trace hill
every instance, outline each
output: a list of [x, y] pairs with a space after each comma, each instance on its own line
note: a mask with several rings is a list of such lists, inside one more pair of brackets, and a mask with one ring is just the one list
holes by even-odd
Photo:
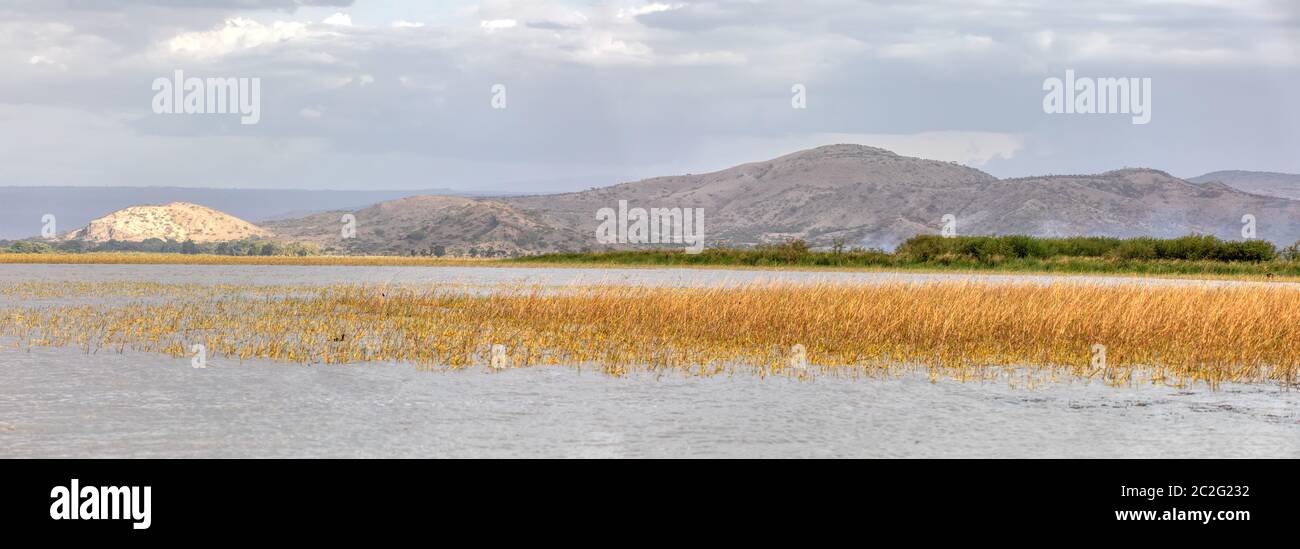
[[132, 206], [91, 221], [87, 226], [67, 234], [63, 239], [97, 243], [110, 241], [141, 242], [149, 239], [172, 240], [180, 242], [191, 240], [198, 243], [231, 241], [246, 238], [270, 236], [268, 232], [246, 221], [200, 205], [182, 202], [175, 202], [159, 206]]
[[[415, 196], [381, 203], [358, 210], [341, 210], [294, 219], [268, 222], [263, 225], [279, 239], [317, 243], [328, 251], [356, 254], [438, 255], [439, 250], [445, 255], [504, 256], [544, 251], [577, 250], [592, 237], [578, 232], [563, 220], [544, 212], [526, 210], [495, 199], [476, 199], [447, 196]], [[351, 214], [355, 219], [355, 238], [343, 238], [343, 214]]]
[[1300, 202], [1248, 193], [1220, 184], [1194, 184], [1153, 169], [1127, 169], [1092, 175], [1048, 176], [1001, 180], [979, 170], [947, 162], [901, 156], [882, 149], [856, 145], [831, 145], [705, 174], [662, 177], [575, 193], [503, 198], [504, 203], [552, 213], [589, 235], [595, 233], [596, 211], [627, 199], [629, 206], [704, 208], [707, 243], [746, 245], [798, 237], [823, 247], [840, 238], [847, 244], [889, 249], [913, 234], [939, 233], [946, 213], [956, 217], [958, 234], [1024, 234], [1040, 236], [1182, 236], [1193, 232], [1240, 240], [1243, 214], [1256, 216], [1259, 237], [1287, 244], [1300, 238]]
[[1286, 173], [1232, 170], [1228, 171], [1219, 171], [1192, 178], [1187, 181], [1197, 183], [1219, 182], [1240, 190], [1256, 194], [1300, 200], [1300, 174], [1290, 174]]

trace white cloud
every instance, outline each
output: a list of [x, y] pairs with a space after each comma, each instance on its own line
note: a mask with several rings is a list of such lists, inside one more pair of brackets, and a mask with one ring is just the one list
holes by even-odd
[[320, 119], [323, 115], [323, 109], [319, 107], [304, 107], [298, 113], [300, 117], [308, 119]]
[[322, 21], [322, 24], [340, 26], [352, 26], [353, 24], [350, 15], [341, 13], [335, 13]]
[[68, 68], [66, 64], [60, 63], [41, 55], [34, 55], [29, 58], [28, 63], [30, 65], [53, 67], [65, 72]]
[[171, 53], [184, 54], [199, 57], [217, 57], [262, 46], [303, 38], [310, 34], [306, 23], [277, 21], [268, 26], [250, 19], [235, 17], [225, 20], [223, 24], [212, 30], [182, 33], [166, 41], [166, 47]]
[[392, 28], [422, 28], [426, 25], [421, 22], [415, 22], [403, 20], [396, 20], [391, 23]]
[[685, 4], [678, 3], [672, 4], [654, 2], [645, 5], [627, 9], [620, 9], [617, 13], [618, 18], [634, 17], [652, 13], [657, 13], [675, 10], [685, 7]]
[[480, 23], [480, 28], [491, 31], [496, 30], [515, 28], [518, 24], [516, 20], [512, 19], [495, 19], [491, 20], [482, 20]]
[[902, 41], [889, 44], [881, 48], [879, 52], [883, 57], [902, 58], [937, 58], [968, 54], [985, 52], [995, 45], [994, 39], [988, 36], [980, 35], [961, 35], [942, 33], [919, 33]]

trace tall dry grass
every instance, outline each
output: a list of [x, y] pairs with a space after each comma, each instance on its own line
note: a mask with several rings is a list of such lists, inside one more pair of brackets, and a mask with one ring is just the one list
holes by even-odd
[[150, 264], [173, 265], [259, 265], [282, 266], [431, 266], [486, 265], [501, 262], [488, 259], [392, 256], [240, 256], [189, 254], [117, 252], [96, 252], [92, 253], [49, 253], [45, 254], [11, 253], [0, 254], [0, 264]]
[[[44, 307], [10, 307], [0, 312], [4, 333], [23, 346], [80, 346], [88, 352], [146, 351], [184, 357], [191, 344], [203, 343], [212, 357], [332, 364], [389, 361], [413, 363], [423, 368], [459, 368], [486, 361], [492, 344], [505, 345], [509, 367], [564, 364], [621, 375], [636, 371], [706, 375], [741, 373], [796, 376], [882, 374], [922, 369], [934, 375], [966, 380], [993, 379], [1014, 371], [1029, 372], [1038, 380], [1088, 379], [1114, 383], [1275, 382], [1295, 384], [1300, 356], [1300, 289], [1282, 286], [1201, 287], [1111, 286], [1060, 283], [1051, 285], [984, 285], [973, 282], [875, 285], [754, 285], [737, 288], [647, 288], [602, 286], [562, 289], [502, 288], [485, 295], [452, 288], [344, 286], [195, 294], [183, 286], [151, 285], [147, 291], [162, 302]], [[793, 346], [805, 347], [809, 369], [798, 369]], [[1093, 362], [1096, 343], [1106, 346], [1105, 367]]]

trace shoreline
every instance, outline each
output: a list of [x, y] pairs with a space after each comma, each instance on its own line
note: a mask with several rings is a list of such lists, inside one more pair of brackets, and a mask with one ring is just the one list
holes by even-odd
[[1181, 273], [1148, 273], [1122, 270], [1066, 271], [1048, 269], [939, 267], [928, 265], [860, 266], [768, 265], [619, 263], [594, 261], [553, 261], [488, 258], [442, 258], [391, 256], [253, 256], [194, 255], [151, 253], [84, 253], [80, 254], [0, 254], [0, 265], [186, 265], [211, 266], [347, 267], [476, 267], [534, 269], [694, 270], [703, 271], [920, 274], [943, 274], [973, 276], [1042, 276], [1068, 278], [1122, 278], [1126, 279], [1232, 281], [1260, 283], [1300, 283], [1300, 276], [1285, 276], [1261, 274]]

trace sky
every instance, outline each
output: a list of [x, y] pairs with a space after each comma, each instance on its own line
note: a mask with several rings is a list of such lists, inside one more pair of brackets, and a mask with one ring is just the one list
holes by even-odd
[[[160, 186], [337, 189], [452, 189], [471, 192], [544, 192], [579, 189], [655, 176], [706, 172], [832, 143], [857, 143], [971, 166], [1001, 177], [1099, 172], [1126, 167], [1152, 167], [1186, 178], [1226, 168], [1300, 173], [1300, 3], [1293, 0], [807, 0], [595, 1], [199, 0], [0, 0], [0, 185]], [[1060, 114], [1044, 112], [1044, 83], [1068, 71], [1080, 77], [1151, 79], [1150, 122], [1138, 125], [1126, 113]], [[258, 123], [242, 124], [239, 115], [157, 113], [155, 80], [172, 78], [178, 69], [187, 77], [259, 79]]]

